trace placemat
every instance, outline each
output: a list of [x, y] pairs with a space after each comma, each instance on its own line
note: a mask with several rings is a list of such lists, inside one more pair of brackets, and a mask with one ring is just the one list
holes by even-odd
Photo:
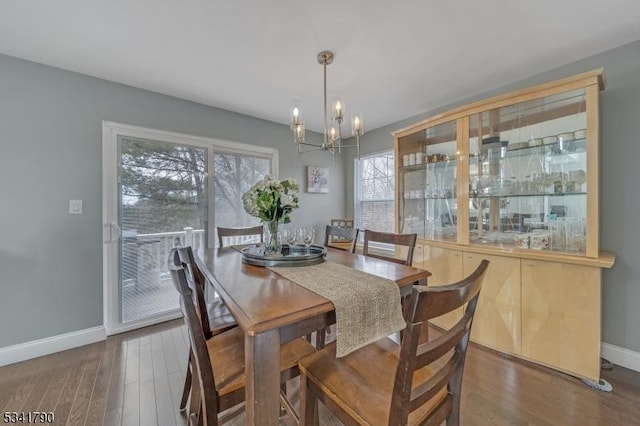
[[336, 337], [337, 345], [336, 356], [341, 357], [366, 345], [403, 329], [406, 324], [402, 315], [400, 291], [398, 286], [394, 281], [373, 275], [333, 262], [326, 262], [316, 265], [301, 267], [279, 267], [269, 268], [274, 272], [332, 301], [336, 312]]

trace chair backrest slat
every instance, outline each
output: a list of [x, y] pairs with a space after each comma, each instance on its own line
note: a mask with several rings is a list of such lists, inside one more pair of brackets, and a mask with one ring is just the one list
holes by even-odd
[[[437, 424], [446, 419], [457, 425], [459, 411], [461, 383], [469, 337], [481, 286], [489, 261], [483, 260], [475, 271], [466, 278], [454, 284], [436, 287], [414, 286], [408, 307], [405, 311], [407, 326], [404, 332], [394, 384], [389, 421], [389, 425], [406, 424], [410, 413], [444, 390], [447, 396], [431, 414], [426, 424]], [[463, 316], [451, 329], [431, 341], [420, 343], [422, 327], [426, 327], [428, 320], [461, 306], [466, 303], [467, 307]], [[430, 365], [437, 371], [430, 377], [414, 387], [414, 372]]]
[[436, 338], [430, 341], [418, 346], [416, 357], [416, 363], [419, 365], [427, 365], [440, 358], [457, 345], [467, 331], [467, 327], [470, 321], [468, 312], [457, 324]]
[[230, 237], [249, 236], [256, 235], [260, 237], [260, 242], [264, 242], [263, 231], [263, 225], [256, 225], [258, 226], [240, 228], [238, 227], [233, 228], [225, 227], [218, 227], [216, 228], [218, 236], [219, 247], [224, 247], [223, 240], [224, 237]]
[[[167, 262], [168, 270], [171, 271], [175, 269], [179, 269], [183, 267], [182, 263], [180, 260], [177, 249], [173, 247], [170, 251]], [[178, 281], [172, 278], [172, 282], [175, 288], [178, 293], [182, 294], [182, 290], [179, 285]]]
[[184, 269], [188, 287], [190, 291], [189, 293], [197, 310], [200, 319], [201, 327], [206, 339], [210, 339], [213, 335], [209, 318], [204, 292], [206, 281], [204, 275], [197, 264], [191, 246], [181, 247], [172, 249], [173, 255], [170, 255], [170, 259], [173, 258], [173, 265], [170, 264], [170, 269], [180, 268]]
[[[363, 255], [391, 261], [397, 263], [411, 265], [417, 237], [417, 234], [398, 234], [382, 232], [365, 229], [364, 236]], [[403, 259], [386, 256], [376, 253], [371, 253], [369, 245], [371, 241], [386, 244], [392, 244], [396, 246], [403, 246], [407, 247], [407, 256]]]
[[455, 372], [459, 362], [462, 360], [462, 354], [455, 352], [449, 360], [431, 377], [426, 381], [412, 389], [410, 399], [410, 411], [413, 411], [434, 397], [442, 388], [446, 386]]
[[[447, 421], [454, 408], [454, 398], [450, 394], [434, 408], [429, 417], [429, 421], [425, 423], [425, 426], [440, 426]], [[447, 424], [455, 425], [457, 423], [451, 422], [452, 423], [447, 422]]]
[[347, 228], [335, 226], [327, 225], [326, 227], [324, 245], [325, 247], [329, 245], [335, 241], [330, 241], [330, 237], [336, 237], [341, 238], [345, 240], [345, 242], [349, 241], [351, 244], [348, 251], [355, 254], [355, 249], [357, 241], [359, 230], [358, 228]]
[[182, 264], [187, 266], [187, 272], [189, 272], [193, 281], [197, 284], [204, 290], [206, 286], [206, 279], [195, 259], [195, 255], [191, 246], [187, 246], [185, 247], [177, 247], [176, 250], [178, 254], [178, 257]]

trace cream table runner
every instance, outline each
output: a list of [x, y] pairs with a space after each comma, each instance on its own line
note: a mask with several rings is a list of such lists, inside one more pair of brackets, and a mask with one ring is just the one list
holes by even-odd
[[402, 315], [400, 289], [394, 281], [373, 275], [333, 262], [326, 262], [316, 265], [301, 267], [273, 267], [268, 269], [332, 301], [336, 312], [336, 356], [341, 357], [366, 345], [403, 329], [406, 324]]

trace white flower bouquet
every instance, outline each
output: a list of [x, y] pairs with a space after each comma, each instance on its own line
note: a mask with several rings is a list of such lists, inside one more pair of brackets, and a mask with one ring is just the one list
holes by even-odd
[[244, 193], [242, 198], [245, 211], [252, 216], [259, 218], [261, 221], [266, 223], [275, 221], [279, 223], [289, 223], [292, 210], [299, 207], [299, 203], [298, 194], [299, 186], [296, 180], [290, 178], [279, 181], [272, 176], [268, 175], [253, 185], [248, 191]]

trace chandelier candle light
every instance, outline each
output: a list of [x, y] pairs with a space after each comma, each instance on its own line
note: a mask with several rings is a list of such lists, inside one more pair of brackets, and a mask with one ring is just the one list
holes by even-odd
[[[327, 66], [333, 62], [334, 54], [329, 51], [321, 51], [317, 57], [318, 63], [323, 66], [324, 81], [323, 88], [323, 101], [324, 123], [323, 142], [320, 144], [307, 142], [305, 139], [305, 127], [300, 108], [296, 105], [292, 106], [290, 127], [294, 135], [294, 140], [297, 146], [299, 155], [303, 153], [319, 150], [329, 151], [332, 155], [341, 153], [342, 148], [355, 147], [357, 151], [358, 160], [360, 156], [360, 148], [359, 137], [364, 134], [364, 125], [362, 115], [357, 113], [353, 113], [352, 128], [352, 134], [356, 140], [355, 144], [343, 144], [341, 125], [344, 120], [344, 104], [340, 100], [336, 101], [331, 113], [331, 121], [337, 124], [329, 126], [329, 112], [327, 106]], [[304, 146], [311, 147], [310, 149], [303, 150]]]

